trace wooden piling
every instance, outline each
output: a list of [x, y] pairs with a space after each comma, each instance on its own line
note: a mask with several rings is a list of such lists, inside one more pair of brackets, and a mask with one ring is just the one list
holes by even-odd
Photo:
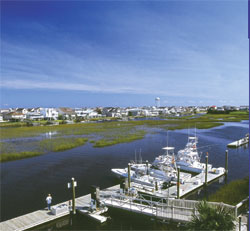
[[249, 210], [247, 213], [247, 230], [249, 230]]
[[156, 180], [155, 183], [155, 191], [158, 191], [158, 184]]
[[239, 216], [239, 231], [241, 231], [241, 216]]
[[146, 174], [149, 175], [148, 166], [148, 160], [146, 160]]
[[177, 199], [181, 198], [180, 197], [180, 168], [178, 165], [177, 172]]
[[129, 162], [128, 164], [128, 189], [130, 189], [131, 185], [131, 166]]
[[72, 211], [74, 215], [76, 213], [75, 206], [75, 182], [73, 177], [72, 180]]
[[228, 150], [226, 150], [225, 155], [225, 174], [228, 174]]

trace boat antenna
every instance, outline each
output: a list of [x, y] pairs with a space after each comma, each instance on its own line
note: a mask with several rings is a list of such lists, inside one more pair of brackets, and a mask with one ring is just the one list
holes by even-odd
[[167, 129], [167, 148], [168, 146], [168, 127]]
[[141, 147], [140, 150], [140, 161], [142, 165], [142, 160], [141, 151]]
[[196, 137], [196, 122], [195, 124], [195, 139]]
[[135, 163], [137, 163], [136, 153], [136, 149], [135, 152]]

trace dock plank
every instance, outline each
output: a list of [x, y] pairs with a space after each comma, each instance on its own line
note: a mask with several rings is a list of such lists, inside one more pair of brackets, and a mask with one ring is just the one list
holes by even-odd
[[[37, 226], [48, 222], [59, 218], [67, 215], [71, 212], [69, 211], [56, 215], [52, 214], [52, 213], [45, 209], [41, 209], [15, 218], [9, 219], [11, 220], [4, 221], [0, 223], [0, 230], [7, 231], [11, 231], [15, 230], [16, 231], [20, 231], [35, 227]], [[91, 196], [92, 195], [89, 194], [76, 198], [76, 207], [82, 207], [89, 203], [90, 203]], [[119, 188], [119, 185], [115, 185], [110, 187], [104, 190], [114, 190]], [[63, 204], [67, 204], [68, 206], [68, 201], [66, 201], [52, 206], [58, 206]]]

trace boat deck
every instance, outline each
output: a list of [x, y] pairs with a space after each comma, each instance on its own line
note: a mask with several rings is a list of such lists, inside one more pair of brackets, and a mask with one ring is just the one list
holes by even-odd
[[[185, 196], [189, 193], [201, 187], [205, 184], [205, 173], [200, 173], [189, 180], [183, 184], [180, 184], [180, 198]], [[168, 197], [173, 198], [177, 198], [177, 186], [175, 185], [167, 189], [155, 191], [154, 189], [150, 189], [146, 187], [139, 187], [138, 188], [136, 184], [132, 184], [138, 189], [139, 192], [155, 196], [162, 198]], [[209, 183], [219, 178], [225, 174], [224, 171], [220, 172], [221, 173], [208, 172], [207, 179], [207, 183]]]

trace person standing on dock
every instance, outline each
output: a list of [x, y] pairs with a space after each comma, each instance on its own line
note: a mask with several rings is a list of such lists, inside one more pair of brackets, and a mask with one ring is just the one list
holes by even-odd
[[49, 210], [51, 210], [51, 205], [52, 199], [51, 194], [48, 194], [47, 198], [46, 198], [48, 209]]

